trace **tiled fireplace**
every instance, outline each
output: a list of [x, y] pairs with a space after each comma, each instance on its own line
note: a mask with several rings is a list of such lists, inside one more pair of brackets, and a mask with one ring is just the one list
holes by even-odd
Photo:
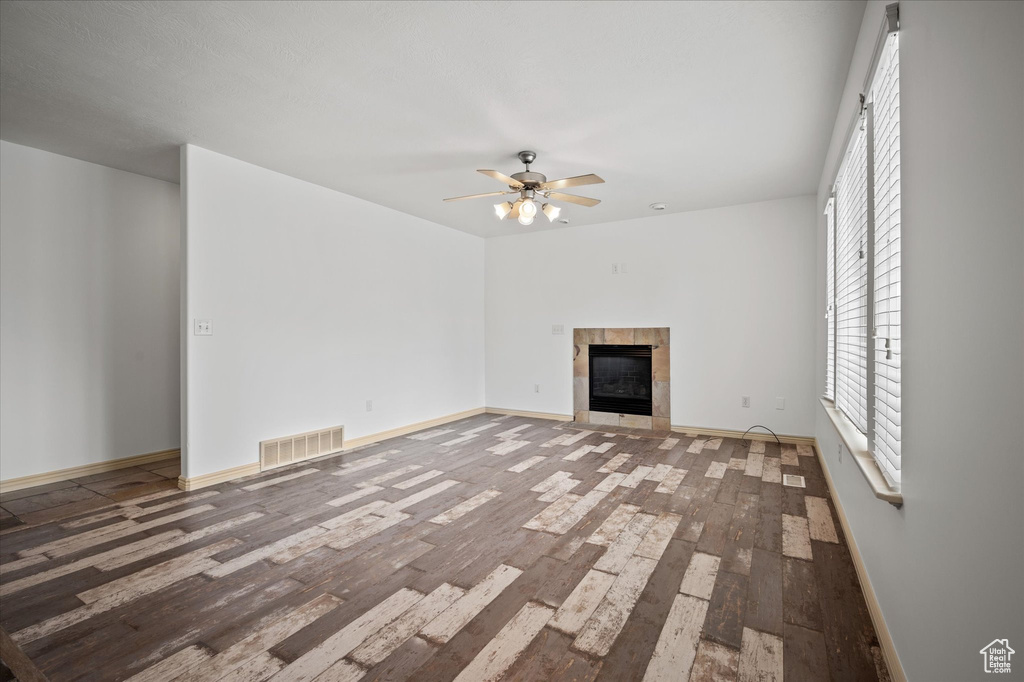
[[[610, 426], [652, 429], [665, 432], [670, 429], [670, 415], [669, 328], [578, 328], [574, 330], [573, 387], [575, 421]], [[650, 381], [636, 375], [638, 371], [646, 372], [650, 366]], [[617, 405], [619, 411], [608, 411]], [[648, 346], [650, 350], [649, 358], [646, 353]]]

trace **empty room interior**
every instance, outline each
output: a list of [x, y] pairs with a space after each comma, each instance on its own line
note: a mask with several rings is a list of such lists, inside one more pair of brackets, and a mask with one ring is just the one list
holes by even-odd
[[362, 2], [0, 1], [0, 680], [634, 681], [951, 681], [1024, 678], [1024, 1]]

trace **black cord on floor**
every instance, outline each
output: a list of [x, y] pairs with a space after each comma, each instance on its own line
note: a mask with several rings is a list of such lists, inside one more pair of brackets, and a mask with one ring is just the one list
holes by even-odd
[[761, 425], [754, 425], [746, 430], [740, 440], [746, 440], [746, 436], [752, 429], [759, 428], [765, 429], [771, 433], [775, 439], [777, 443], [781, 446], [781, 442], [776, 434], [769, 428], [765, 426]]

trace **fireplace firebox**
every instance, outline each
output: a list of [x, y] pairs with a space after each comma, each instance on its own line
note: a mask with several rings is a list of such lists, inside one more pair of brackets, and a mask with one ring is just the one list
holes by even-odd
[[599, 412], [652, 416], [653, 411], [652, 372], [652, 345], [602, 345], [590, 344], [589, 349], [589, 410]]

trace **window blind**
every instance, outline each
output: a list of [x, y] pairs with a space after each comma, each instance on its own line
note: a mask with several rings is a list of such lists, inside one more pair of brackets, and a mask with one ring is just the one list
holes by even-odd
[[825, 213], [826, 221], [826, 316], [827, 340], [825, 398], [835, 401], [835, 271], [834, 267], [835, 259], [834, 210], [834, 200], [830, 199], [827, 204]]
[[868, 300], [867, 263], [867, 135], [863, 123], [855, 131], [838, 174], [835, 190], [836, 214], [835, 285], [836, 289], [835, 388], [835, 404], [859, 430], [867, 434], [867, 308]]
[[873, 110], [874, 205], [873, 332], [874, 374], [874, 453], [879, 466], [890, 482], [900, 483], [901, 431], [900, 416], [901, 350], [900, 346], [901, 284], [900, 256], [901, 244], [900, 200], [899, 71], [898, 32], [887, 37], [869, 95]]

